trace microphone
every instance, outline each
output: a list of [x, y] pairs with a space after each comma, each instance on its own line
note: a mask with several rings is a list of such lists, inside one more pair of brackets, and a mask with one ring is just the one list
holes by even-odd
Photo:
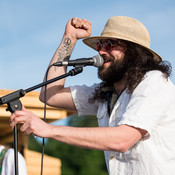
[[53, 63], [54, 66], [75, 66], [73, 67], [78, 66], [92, 66], [90, 65], [97, 67], [101, 67], [103, 65], [104, 61], [104, 60], [100, 55], [96, 55], [91, 58], [81, 58], [74, 60], [65, 61], [61, 61]]

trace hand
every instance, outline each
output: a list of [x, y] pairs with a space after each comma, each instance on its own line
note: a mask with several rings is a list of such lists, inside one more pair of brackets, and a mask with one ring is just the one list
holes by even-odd
[[81, 39], [87, 37], [89, 37], [91, 34], [91, 22], [86, 20], [87, 19], [80, 19], [75, 17], [71, 19], [70, 19], [67, 24], [66, 26], [65, 33], [66, 35], [70, 35], [74, 38], [77, 39]]
[[13, 129], [15, 125], [20, 123], [23, 125], [20, 127], [20, 131], [24, 132], [25, 135], [28, 135], [33, 134], [37, 136], [42, 137], [44, 138], [50, 136], [48, 135], [50, 128], [51, 130], [51, 125], [48, 124], [42, 120], [37, 116], [31, 112], [26, 110], [24, 107], [23, 107], [21, 111], [16, 111], [11, 115], [10, 120], [10, 125]]

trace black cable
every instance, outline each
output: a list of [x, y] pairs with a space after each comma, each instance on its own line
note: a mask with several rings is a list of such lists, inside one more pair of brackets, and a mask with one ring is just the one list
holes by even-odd
[[[69, 71], [68, 75], [74, 76], [83, 71], [83, 67], [81, 65], [80, 67], [76, 67], [76, 68]], [[46, 123], [46, 109], [47, 95], [47, 84], [43, 87], [45, 87], [44, 100], [44, 120]], [[43, 138], [42, 152], [41, 163], [41, 175], [43, 174], [43, 165], [44, 151], [45, 139]], [[52, 66], [56, 66], [53, 64], [51, 64], [47, 69], [45, 77], [45, 81], [47, 82], [47, 78], [48, 74], [49, 71]]]
[[[47, 85], [45, 85], [44, 88], [45, 88], [44, 99], [44, 120], [46, 123], [46, 108], [47, 102], [46, 104], [47, 100]], [[44, 150], [45, 146], [44, 148], [45, 144], [45, 140], [43, 137], [42, 142], [42, 150], [41, 165], [41, 175], [43, 174], [43, 163], [45, 148]], [[45, 81], [47, 81], [47, 79], [48, 73], [50, 69], [53, 65], [54, 64], [50, 65], [47, 69], [45, 77]]]

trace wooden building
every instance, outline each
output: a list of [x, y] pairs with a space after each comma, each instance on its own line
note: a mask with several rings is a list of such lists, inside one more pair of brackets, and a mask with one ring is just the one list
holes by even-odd
[[[28, 149], [28, 137], [19, 131], [18, 132], [18, 145], [19, 151], [24, 153], [24, 157], [26, 161], [27, 167], [28, 175], [36, 175], [40, 174], [41, 164], [41, 154], [37, 152], [32, 151]], [[0, 144], [5, 145], [11, 143], [13, 143], [13, 131], [9, 125], [9, 118], [11, 114], [10, 112], [6, 111], [7, 105], [1, 105], [0, 108]], [[35, 113], [35, 114], [41, 118], [43, 118], [44, 114], [44, 104], [39, 101], [39, 92], [35, 91], [28, 93], [23, 97], [20, 100], [23, 106], [24, 106], [29, 110]], [[59, 159], [45, 155], [44, 156], [44, 164], [43, 175], [60, 175], [61, 173], [61, 162]], [[72, 112], [70, 111], [61, 110], [47, 106], [47, 113], [46, 118], [48, 123], [61, 119], [66, 118], [67, 116], [72, 114]], [[13, 92], [12, 90], [0, 90], [0, 97], [9, 94]]]

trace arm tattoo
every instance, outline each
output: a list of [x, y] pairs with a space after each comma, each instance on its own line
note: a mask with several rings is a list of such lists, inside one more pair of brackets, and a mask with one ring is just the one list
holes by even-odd
[[[58, 57], [57, 61], [59, 61], [68, 60], [71, 54], [72, 48], [71, 39], [69, 38], [65, 38], [63, 42], [63, 44], [61, 48], [60, 48], [58, 53]], [[56, 68], [55, 66], [55, 70], [56, 72]]]
[[62, 61], [69, 58], [71, 53], [72, 47], [71, 43], [71, 39], [69, 38], [65, 38], [63, 42], [63, 44], [58, 53], [58, 57], [57, 61]]

